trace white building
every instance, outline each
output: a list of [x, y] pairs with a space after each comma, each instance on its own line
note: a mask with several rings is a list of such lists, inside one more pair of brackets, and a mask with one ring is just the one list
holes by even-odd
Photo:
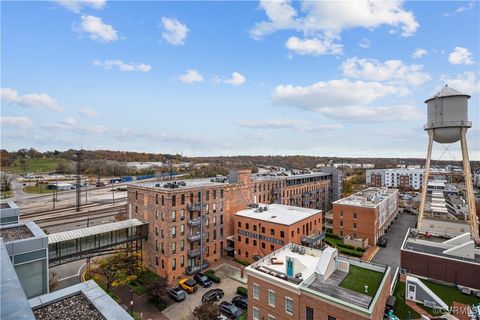
[[366, 170], [366, 183], [370, 186], [396, 188], [410, 188], [415, 190], [419, 190], [422, 186], [424, 173], [424, 169], [396, 168], [394, 169], [380, 169]]

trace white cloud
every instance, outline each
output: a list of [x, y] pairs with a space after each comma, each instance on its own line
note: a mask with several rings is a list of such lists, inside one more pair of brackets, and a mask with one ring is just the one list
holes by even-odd
[[90, 38], [97, 41], [104, 42], [112, 42], [118, 40], [117, 31], [110, 25], [103, 22], [101, 18], [89, 15], [82, 15], [80, 27], [79, 31], [88, 33]]
[[377, 82], [351, 81], [347, 79], [340, 80], [332, 80], [325, 82], [320, 82], [307, 86], [280, 85], [275, 88], [272, 93], [272, 100], [277, 103], [305, 110], [315, 111], [329, 118], [339, 119], [369, 121], [387, 121], [417, 119], [422, 115], [414, 106], [408, 105], [382, 106], [370, 106], [372, 102], [391, 94], [402, 95], [404, 90], [397, 86], [387, 85]]
[[46, 124], [42, 126], [46, 128], [57, 129], [64, 129], [71, 130], [75, 128], [77, 123], [74, 117], [67, 117], [57, 123], [51, 124]]
[[3, 116], [0, 118], [1, 120], [1, 124], [4, 126], [10, 126], [22, 129], [27, 129], [31, 127], [33, 122], [30, 118], [24, 117], [7, 116]]
[[406, 65], [402, 60], [387, 60], [382, 63], [374, 59], [362, 59], [357, 57], [353, 57], [346, 60], [342, 63], [341, 68], [343, 75], [348, 77], [374, 81], [399, 81], [408, 86], [410, 85], [417, 86], [431, 79], [429, 74], [422, 72], [423, 66], [414, 64], [410, 65]]
[[271, 120], [242, 120], [238, 121], [239, 126], [244, 127], [262, 129], [275, 129], [296, 128], [300, 128], [308, 126], [309, 122], [301, 120], [287, 119], [273, 119]]
[[455, 47], [454, 51], [450, 53], [448, 59], [451, 64], [463, 64], [467, 65], [472, 64], [475, 62], [472, 60], [472, 56], [469, 50], [465, 48], [461, 47]]
[[371, 44], [371, 41], [369, 39], [365, 38], [364, 38], [360, 41], [359, 45], [360, 47], [365, 48], [369, 48]]
[[63, 110], [63, 109], [58, 103], [55, 99], [51, 98], [48, 94], [44, 93], [39, 94], [35, 93], [27, 94], [23, 96], [19, 95], [17, 91], [10, 88], [1, 88], [0, 93], [1, 101], [2, 101], [8, 104], [16, 104], [23, 107], [28, 108], [44, 108], [53, 110], [59, 112]]
[[382, 25], [387, 25], [393, 27], [400, 28], [402, 36], [412, 36], [417, 30], [419, 25], [411, 11], [406, 11], [403, 7], [403, 1], [399, 0], [391, 1], [371, 1], [367, 0], [351, 1], [305, 1], [301, 3], [301, 10], [305, 15], [300, 17], [290, 1], [285, 0], [277, 1], [262, 0], [259, 5], [265, 12], [269, 21], [258, 22], [250, 31], [250, 35], [255, 39], [259, 39], [276, 31], [290, 29], [303, 32], [306, 35], [321, 34], [327, 37], [338, 37], [343, 30], [360, 27], [372, 30]]
[[93, 125], [86, 128], [85, 131], [88, 134], [104, 134], [108, 132], [108, 129], [105, 127], [101, 125]]
[[442, 15], [446, 17], [454, 16], [460, 13], [462, 13], [466, 11], [468, 11], [474, 8], [475, 6], [475, 1], [469, 1], [469, 3], [465, 6], [461, 6], [457, 8], [454, 12], [448, 12], [444, 14]]
[[231, 76], [231, 78], [225, 80], [224, 82], [232, 85], [237, 86], [244, 84], [246, 81], [246, 80], [245, 76], [244, 76], [238, 72], [233, 72]]
[[162, 17], [162, 25], [164, 30], [162, 33], [162, 37], [169, 43], [177, 46], [185, 44], [185, 40], [190, 30], [186, 25], [175, 19], [168, 18], [166, 17]]
[[312, 55], [317, 56], [327, 54], [337, 54], [341, 53], [343, 49], [343, 45], [333, 42], [333, 39], [322, 40], [318, 38], [306, 39], [300, 39], [294, 36], [289, 38], [285, 44], [286, 48], [297, 53], [301, 55]]
[[71, 127], [74, 127], [76, 125], [76, 121], [75, 118], [71, 117], [68, 117], [66, 118], [61, 121], [60, 120], [60, 124]]
[[416, 48], [412, 55], [413, 60], [414, 59], [418, 59], [421, 58], [426, 55], [428, 55], [428, 51], [424, 49], [420, 48]]
[[56, 0], [55, 2], [59, 4], [73, 12], [78, 13], [85, 7], [90, 7], [90, 8], [98, 10], [103, 8], [106, 4], [106, 0]]
[[196, 70], [194, 69], [188, 69], [185, 74], [179, 76], [179, 80], [182, 82], [187, 83], [203, 82], [204, 80], [203, 76]]
[[120, 60], [104, 60], [106, 61], [93, 60], [93, 65], [102, 67], [105, 69], [110, 70], [115, 67], [119, 70], [125, 72], [148, 72], [151, 70], [151, 66], [147, 64], [131, 62], [132, 63], [126, 63]]
[[441, 76], [442, 81], [450, 87], [463, 93], [468, 94], [472, 94], [480, 92], [480, 82], [475, 72], [465, 72], [455, 77], [445, 75]]
[[83, 116], [91, 118], [97, 117], [99, 115], [97, 111], [91, 108], [89, 108], [85, 107], [80, 109], [79, 113]]

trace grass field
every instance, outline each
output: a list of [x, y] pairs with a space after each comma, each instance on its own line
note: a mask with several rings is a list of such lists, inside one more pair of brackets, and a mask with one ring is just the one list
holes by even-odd
[[57, 166], [58, 160], [54, 159], [47, 159], [41, 158], [39, 159], [26, 159], [26, 167], [22, 168], [19, 160], [15, 161], [12, 166], [2, 168], [2, 171], [5, 171], [15, 173], [29, 173], [46, 172], [50, 172], [55, 170]]
[[[341, 282], [339, 286], [353, 291], [371, 296], [375, 294], [383, 278], [384, 274], [382, 273], [352, 265], [350, 265], [349, 273], [345, 279]], [[368, 293], [365, 293], [365, 285], [369, 286], [368, 287]]]
[[39, 194], [47, 193], [51, 193], [54, 191], [52, 190], [47, 189], [47, 185], [45, 184], [40, 184], [37, 186], [27, 186], [23, 188], [23, 191], [29, 193], [41, 193]]
[[5, 199], [9, 198], [13, 196], [13, 192], [11, 191], [6, 191], [4, 192], [0, 192], [0, 197], [1, 199]]
[[400, 319], [416, 319], [420, 318], [420, 315], [415, 311], [405, 304], [405, 297], [404, 299], [405, 291], [405, 283], [400, 281], [398, 281], [395, 288], [394, 293], [395, 298], [396, 296], [396, 301], [394, 309], [394, 314]]

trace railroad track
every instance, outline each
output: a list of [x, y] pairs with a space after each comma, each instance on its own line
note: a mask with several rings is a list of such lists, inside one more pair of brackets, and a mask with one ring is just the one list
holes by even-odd
[[117, 204], [113, 206], [110, 204], [104, 204], [106, 205], [95, 203], [88, 204], [81, 206], [81, 211], [75, 211], [75, 206], [68, 207], [51, 210], [46, 210], [26, 213], [20, 214], [20, 219], [27, 219], [35, 221], [43, 219], [42, 217], [48, 217], [53, 216], [58, 217], [76, 215], [87, 213], [92, 213], [99, 212], [106, 209], [118, 209], [122, 207], [126, 208], [126, 202], [122, 201]]
[[91, 222], [96, 220], [108, 218], [113, 216], [122, 215], [126, 215], [126, 210], [124, 211], [113, 210], [109, 212], [105, 212], [91, 216], [83, 216], [70, 219], [66, 220], [62, 219], [60, 220], [57, 218], [45, 219], [36, 223], [42, 228], [47, 228], [59, 226], [68, 224], [79, 223], [83, 223], [89, 220]]

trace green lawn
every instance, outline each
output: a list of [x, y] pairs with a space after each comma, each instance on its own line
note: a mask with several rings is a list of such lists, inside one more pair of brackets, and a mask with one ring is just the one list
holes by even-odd
[[11, 166], [2, 168], [3, 172], [4, 171], [15, 173], [23, 173], [46, 172], [50, 172], [55, 170], [57, 166], [58, 161], [60, 161], [56, 159], [41, 158], [37, 159], [26, 159], [26, 167], [22, 168], [19, 160], [16, 160]]
[[39, 194], [46, 193], [52, 193], [53, 191], [54, 190], [47, 189], [47, 185], [45, 184], [40, 184], [37, 186], [27, 186], [23, 188], [23, 191], [29, 193], [41, 193]]
[[[383, 278], [384, 274], [382, 273], [352, 265], [350, 265], [349, 273], [345, 279], [341, 282], [339, 286], [357, 292], [371, 296], [375, 294]], [[368, 293], [365, 293], [365, 285], [369, 286], [368, 287]]]
[[396, 296], [396, 301], [394, 309], [394, 314], [400, 319], [409, 319], [409, 315], [411, 319], [416, 319], [420, 318], [420, 315], [415, 311], [405, 304], [405, 297], [404, 299], [405, 291], [405, 283], [400, 281], [398, 281], [395, 288], [394, 293], [395, 298]]
[[0, 192], [0, 198], [3, 199], [9, 198], [13, 196], [13, 193], [10, 189], [10, 191]]
[[456, 301], [465, 304], [476, 304], [480, 303], [480, 299], [473, 296], [469, 296], [461, 293], [456, 287], [436, 283], [425, 280], [420, 280], [428, 287], [449, 306], [453, 306], [453, 302]]

